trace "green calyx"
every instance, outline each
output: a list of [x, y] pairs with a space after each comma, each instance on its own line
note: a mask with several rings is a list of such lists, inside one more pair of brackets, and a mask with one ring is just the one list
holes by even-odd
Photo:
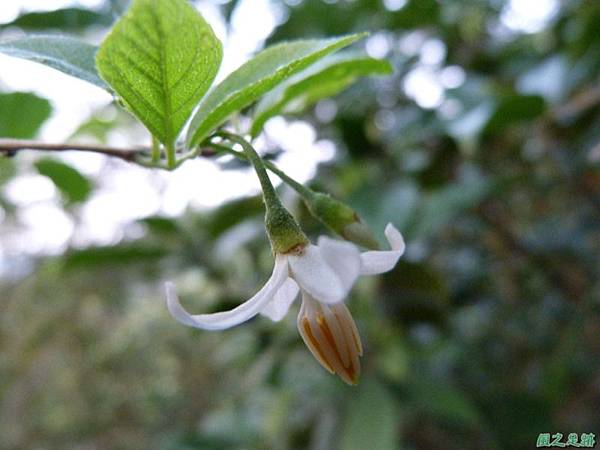
[[265, 217], [265, 224], [268, 236], [274, 253], [279, 254], [285, 254], [308, 245], [309, 241], [305, 234], [304, 234], [295, 220], [287, 210], [283, 206], [274, 208], [267, 206], [267, 211]]
[[302, 198], [310, 213], [330, 229], [345, 239], [370, 249], [378, 249], [379, 245], [369, 228], [361, 220], [357, 213], [350, 207], [326, 194], [316, 192], [299, 183], [290, 177], [270, 162], [266, 161], [264, 164], [269, 170], [276, 174], [285, 182], [295, 190]]
[[372, 249], [378, 249], [379, 245], [368, 226], [363, 223], [357, 213], [350, 207], [326, 194], [320, 193], [312, 192], [310, 196], [303, 196], [304, 201], [312, 215], [319, 219], [321, 222], [333, 231], [346, 239], [359, 245]]

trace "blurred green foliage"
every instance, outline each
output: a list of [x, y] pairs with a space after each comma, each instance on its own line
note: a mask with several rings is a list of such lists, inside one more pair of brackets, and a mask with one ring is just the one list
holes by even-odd
[[[263, 318], [221, 333], [203, 332], [180, 326], [167, 314], [162, 295], [162, 280], [176, 279], [184, 302], [193, 311], [214, 311], [235, 306], [254, 293], [271, 271], [272, 259], [261, 221], [261, 200], [242, 198], [207, 213], [187, 212], [180, 218], [149, 217], [129, 226], [144, 232], [107, 247], [72, 248], [57, 257], [23, 257], [28, 271], [0, 281], [0, 448], [21, 449], [378, 449], [532, 449], [540, 432], [600, 432], [600, 284], [600, 96], [598, 88], [600, 3], [582, 0], [560, 3], [552, 20], [535, 34], [505, 30], [500, 20], [508, 7], [504, 1], [410, 0], [396, 12], [383, 6], [403, 2], [305, 0], [276, 4], [288, 14], [270, 41], [373, 30], [368, 46], [383, 47], [395, 69], [393, 76], [364, 80], [335, 98], [335, 116], [326, 118], [312, 110], [300, 117], [312, 123], [320, 137], [332, 139], [340, 150], [334, 163], [321, 167], [312, 184], [350, 203], [379, 234], [390, 220], [402, 230], [409, 245], [407, 255], [392, 273], [360, 281], [348, 301], [366, 345], [361, 384], [350, 388], [322, 370], [298, 338], [293, 312], [277, 325]], [[462, 67], [464, 82], [449, 84], [436, 107], [420, 107], [405, 88], [414, 71], [424, 66], [422, 48], [433, 41], [443, 44], [443, 58], [429, 68], [439, 77], [445, 67]], [[50, 113], [48, 102], [28, 94], [0, 94], [0, 136], [32, 137]], [[51, 179], [64, 196], [63, 210], [73, 218], [97, 186], [62, 162], [44, 159], [35, 163], [38, 171]], [[12, 25], [57, 28], [105, 25], [101, 17], [52, 13], [45, 19], [42, 13], [18, 19]], [[100, 116], [81, 126], [80, 133], [102, 139], [115, 123]], [[2, 228], [17, 221], [19, 207], [0, 189]], [[325, 232], [297, 200], [294, 210], [312, 237]], [[13, 157], [0, 159], [0, 188], [19, 174]], [[228, 18], [238, 1], [221, 5]], [[121, 9], [120, 1], [106, 6]]]
[[88, 198], [92, 190], [92, 185], [90, 181], [78, 171], [72, 167], [59, 161], [49, 158], [36, 160], [35, 166], [39, 173], [51, 179], [51, 180], [61, 192], [66, 201], [70, 203], [76, 203], [84, 201]]
[[[48, 119], [51, 113], [51, 107], [48, 101], [30, 93], [14, 92], [12, 93], [0, 93], [0, 116], [2, 119], [0, 122], [0, 136], [8, 138], [30, 138], [35, 136], [44, 121]], [[22, 120], [25, 116], [28, 120]]]
[[72, 31], [82, 31], [89, 27], [93, 26], [97, 27], [110, 26], [112, 17], [110, 13], [106, 12], [91, 11], [86, 9], [72, 7], [52, 11], [42, 12], [31, 12], [22, 14], [11, 22], [0, 25], [1, 28], [16, 27], [29, 31], [37, 31], [60, 30], [61, 32]]

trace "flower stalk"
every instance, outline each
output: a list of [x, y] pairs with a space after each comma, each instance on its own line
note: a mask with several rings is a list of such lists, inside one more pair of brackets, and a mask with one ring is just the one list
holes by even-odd
[[[283, 181], [295, 190], [302, 198], [309, 212], [329, 229], [347, 240], [367, 248], [375, 250], [379, 248], [379, 244], [369, 228], [361, 219], [354, 209], [327, 194], [313, 191], [290, 177], [270, 161], [261, 160], [263, 167], [274, 173]], [[220, 144], [210, 143], [209, 145], [219, 151], [223, 151], [242, 159], [248, 160], [245, 154]]]
[[215, 135], [241, 145], [247, 160], [252, 164], [259, 179], [263, 193], [263, 197], [266, 209], [265, 220], [265, 224], [268, 236], [274, 253], [279, 254], [285, 254], [305, 247], [310, 242], [296, 221], [282, 204], [277, 193], [270, 180], [266, 171], [264, 161], [258, 154], [251, 144], [240, 136], [223, 131]]

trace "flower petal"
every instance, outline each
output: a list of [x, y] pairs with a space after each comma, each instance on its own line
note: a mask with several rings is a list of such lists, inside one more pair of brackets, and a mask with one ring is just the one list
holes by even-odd
[[287, 257], [279, 254], [276, 258], [272, 275], [267, 282], [253, 297], [230, 311], [219, 312], [211, 314], [207, 314], [191, 315], [182, 307], [176, 293], [174, 284], [170, 282], [166, 283], [167, 301], [167, 305], [170, 313], [175, 319], [184, 324], [192, 327], [210, 330], [219, 330], [232, 327], [248, 320], [260, 312], [263, 307], [271, 300], [279, 288], [283, 285], [287, 278], [288, 267], [287, 262]]
[[318, 241], [321, 254], [327, 263], [339, 277], [345, 292], [344, 297], [346, 297], [360, 273], [361, 267], [361, 259], [360, 252], [356, 246], [348, 242], [332, 239], [325, 236], [321, 236]]
[[361, 254], [361, 259], [362, 265], [360, 275], [370, 275], [383, 273], [392, 270], [404, 252], [405, 248], [405, 244], [401, 234], [392, 224], [388, 224], [385, 230], [385, 234], [391, 248], [389, 251], [368, 251]]
[[301, 289], [307, 292], [313, 297], [319, 301], [327, 303], [334, 303], [342, 301], [346, 295], [346, 291], [342, 282], [337, 274], [329, 265], [324, 258], [319, 247], [312, 245], [308, 245], [300, 255], [289, 254], [288, 259], [292, 278], [297, 282]]
[[274, 321], [280, 321], [286, 314], [288, 312], [289, 308], [297, 296], [299, 291], [299, 288], [296, 282], [291, 278], [287, 278], [286, 280], [277, 291], [274, 296], [263, 308], [260, 312], [262, 314]]

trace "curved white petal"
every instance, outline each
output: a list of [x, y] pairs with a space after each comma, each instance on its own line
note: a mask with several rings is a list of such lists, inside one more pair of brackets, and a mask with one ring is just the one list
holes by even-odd
[[288, 255], [288, 259], [291, 272], [291, 275], [298, 284], [301, 289], [307, 292], [317, 300], [327, 303], [334, 303], [342, 301], [346, 295], [346, 291], [343, 283], [335, 271], [329, 266], [318, 247], [314, 245], [308, 245], [303, 251], [302, 255]]
[[287, 257], [282, 255], [277, 255], [272, 275], [263, 287], [251, 298], [232, 310], [210, 314], [191, 315], [182, 307], [177, 296], [174, 284], [170, 282], [166, 283], [167, 301], [167, 305], [170, 313], [175, 319], [184, 324], [192, 327], [210, 330], [219, 330], [232, 327], [248, 320], [260, 312], [263, 307], [270, 301], [287, 278], [288, 267], [287, 262]]
[[368, 251], [361, 254], [361, 259], [362, 265], [360, 275], [370, 275], [383, 273], [393, 269], [405, 250], [405, 244], [401, 234], [392, 224], [388, 224], [385, 230], [385, 234], [391, 248], [389, 251]]
[[360, 252], [356, 246], [348, 242], [332, 239], [325, 236], [321, 236], [318, 241], [321, 254], [327, 263], [339, 277], [345, 292], [344, 296], [345, 298], [360, 274], [361, 266], [361, 259]]
[[299, 291], [299, 288], [296, 282], [291, 278], [287, 278], [285, 281], [277, 291], [274, 296], [263, 308], [260, 312], [262, 314], [274, 321], [280, 321], [287, 313], [291, 305], [297, 296]]

